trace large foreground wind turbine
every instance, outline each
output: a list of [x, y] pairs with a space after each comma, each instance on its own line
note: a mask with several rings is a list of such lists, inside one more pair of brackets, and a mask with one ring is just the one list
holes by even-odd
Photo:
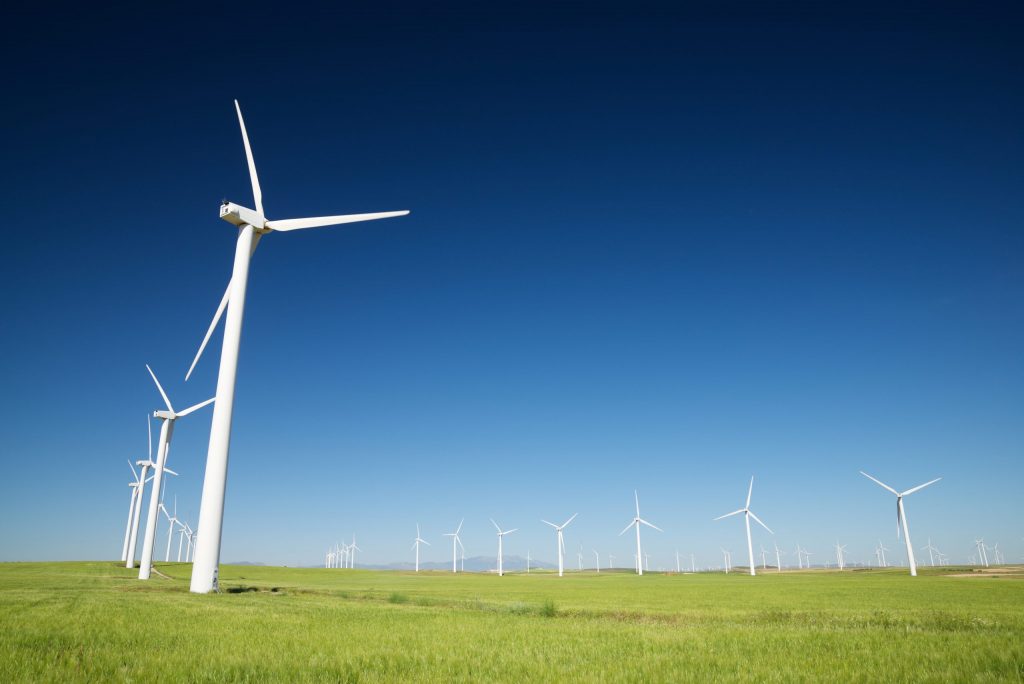
[[718, 520], [742, 513], [744, 514], [746, 530], [749, 562], [749, 569], [752, 576], [756, 575], [756, 571], [751, 537], [750, 522], [751, 517], [759, 524], [772, 534], [774, 534], [750, 509], [750, 503], [752, 494], [753, 476], [751, 479], [745, 506], [739, 510], [720, 516], [713, 520]]
[[216, 590], [219, 564], [230, 437], [240, 341], [250, 259], [263, 234], [351, 223], [407, 215], [409, 211], [401, 211], [278, 220], [266, 220], [261, 191], [251, 148], [237, 99], [235, 104], [245, 149], [255, 205], [255, 210], [227, 202], [221, 204], [220, 217], [239, 228], [231, 280], [196, 358], [198, 359], [225, 309], [226, 313], [215, 406], [213, 415], [198, 526], [201, 533], [197, 540], [190, 590], [195, 593], [207, 593]]
[[567, 521], [560, 526], [545, 520], [541, 521], [556, 529], [558, 561], [559, 578], [563, 576], [564, 564], [564, 550], [565, 552], [563, 533], [564, 528], [570, 524], [579, 513], [574, 513]]
[[213, 402], [214, 397], [176, 413], [167, 396], [152, 370], [148, 365], [146, 367], [167, 407], [167, 411], [155, 410], [153, 416], [162, 420], [157, 453], [157, 458], [154, 470], [154, 477], [139, 572], [139, 579], [149, 579], [151, 575], [152, 563], [157, 530], [162, 479], [176, 419], [183, 417]]
[[503, 576], [503, 537], [516, 531], [519, 528], [514, 528], [510, 530], [503, 531], [497, 523], [492, 518], [491, 521], [497, 530], [498, 544], [497, 573], [499, 576]]
[[635, 489], [636, 515], [620, 534], [621, 536], [632, 527], [636, 527], [637, 560], [636, 569], [638, 575], [642, 575], [644, 570], [641, 561], [643, 556], [641, 547], [640, 524], [646, 525], [658, 531], [662, 531], [661, 529], [645, 520], [640, 517], [638, 499], [638, 495]]
[[885, 489], [889, 491], [897, 497], [897, 537], [899, 537], [901, 524], [906, 545], [909, 562], [911, 576], [917, 576], [917, 567], [913, 549], [910, 538], [903, 501], [903, 497], [915, 492], [937, 482], [943, 478], [937, 478], [903, 492], [899, 492], [866, 473], [863, 471], [859, 471], [863, 475]]

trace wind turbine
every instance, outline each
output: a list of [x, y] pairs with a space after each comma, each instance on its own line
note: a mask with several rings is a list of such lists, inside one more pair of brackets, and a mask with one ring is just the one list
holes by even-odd
[[730, 572], [731, 560], [731, 553], [723, 548], [721, 548], [723, 555], [724, 560], [723, 561], [726, 575]]
[[457, 548], [460, 543], [461, 545], [461, 540], [459, 536], [464, 520], [462, 518], [455, 532], [451, 533], [446, 533], [442, 536], [448, 536], [452, 537], [453, 543], [453, 573], [458, 573], [457, 562]]
[[932, 484], [942, 479], [941, 477], [917, 486], [903, 492], [897, 492], [896, 490], [864, 472], [860, 471], [863, 475], [885, 489], [889, 491], [897, 497], [897, 537], [899, 537], [900, 529], [900, 525], [902, 524], [904, 539], [906, 544], [911, 576], [917, 576], [917, 571], [916, 562], [913, 549], [910, 538], [903, 501], [903, 497], [911, 494]]
[[928, 538], [928, 542], [926, 546], [921, 548], [921, 550], [927, 550], [929, 553], [930, 564], [932, 568], [935, 566], [935, 559], [934, 554], [937, 550], [932, 544], [930, 538]]
[[187, 526], [179, 520], [177, 524], [178, 524], [179, 528], [179, 544], [177, 556], [177, 562], [182, 562], [181, 558], [182, 554], [182, 548], [185, 537]]
[[593, 550], [593, 551], [595, 555], [595, 568], [598, 574], [600, 573], [600, 564], [599, 555], [597, 550]]
[[150, 467], [154, 465], [152, 458], [152, 444], [151, 421], [147, 413], [148, 447], [148, 460], [139, 460], [135, 462], [140, 468], [140, 472], [136, 473], [138, 485], [136, 489], [136, 499], [128, 544], [124, 557], [126, 568], [134, 568], [135, 555], [137, 550], [138, 533], [141, 515], [142, 502], [145, 490], [145, 486], [151, 478], [147, 478]]
[[138, 506], [139, 496], [140, 489], [144, 487], [143, 482], [138, 471], [137, 471], [129, 458], [128, 463], [133, 473], [134, 481], [128, 484], [131, 490], [130, 505], [126, 525], [121, 561], [123, 562], [127, 560], [129, 545], [132, 535], [133, 525], [137, 523], [137, 517], [136, 510]]
[[751, 576], [756, 575], [756, 571], [752, 546], [752, 540], [750, 526], [750, 517], [772, 534], [774, 534], [750, 509], [753, 481], [753, 476], [751, 479], [745, 506], [739, 510], [720, 516], [713, 520], [720, 520], [735, 515], [744, 514], [746, 530], [749, 562], [749, 567]]
[[583, 548], [581, 543], [578, 550], [578, 571], [582, 573], [583, 567], [582, 568], [583, 555]]
[[840, 571], [845, 570], [845, 557], [844, 552], [846, 548], [846, 545], [841, 545], [837, 542], [834, 547], [836, 550], [837, 566]]
[[211, 398], [179, 412], [174, 410], [168, 397], [150, 367], [145, 365], [167, 407], [166, 411], [160, 410], [154, 411], [153, 416], [162, 420], [157, 452], [157, 459], [154, 469], [154, 479], [147, 519], [146, 533], [143, 542], [143, 546], [138, 579], [143, 580], [150, 579], [154, 546], [156, 538], [159, 509], [159, 502], [162, 480], [175, 423], [178, 418], [184, 417], [213, 402], [216, 398]]
[[776, 542], [775, 546], [775, 550], [777, 562], [777, 570], [780, 574], [782, 572], [781, 557], [781, 552]]
[[762, 568], [763, 570], [767, 570], [766, 560], [766, 556], [767, 552], [764, 548], [762, 544], [761, 546], [762, 564]]
[[888, 564], [885, 555], [886, 552], [890, 550], [883, 546], [885, 545], [879, 539], [879, 550], [881, 558], [882, 567], [888, 567]]
[[803, 558], [802, 553], [803, 551], [798, 543], [796, 547], [796, 551], [795, 552], [797, 556], [798, 562], [798, 569], [803, 569]]
[[502, 531], [500, 527], [492, 518], [491, 521], [497, 530], [498, 544], [497, 572], [499, 576], [503, 576], [503, 537], [516, 531], [518, 528], [510, 529], [512, 530]]
[[166, 549], [165, 562], [169, 562], [170, 551], [174, 528], [178, 521], [176, 514], [176, 494], [174, 500], [174, 512], [173, 516], [168, 514], [167, 510], [162, 502], [160, 504], [160, 508], [167, 519], [169, 525], [167, 537], [167, 545]]
[[636, 510], [636, 514], [632, 521], [620, 532], [620, 537], [632, 527], [635, 527], [637, 550], [637, 562], [636, 564], [637, 574], [642, 576], [644, 571], [642, 563], [643, 554], [642, 553], [640, 531], [640, 524], [646, 525], [660, 532], [662, 530], [656, 526], [640, 517], [638, 498], [638, 492], [634, 490]]
[[208, 593], [217, 589], [217, 585], [229, 448], [241, 331], [251, 257], [263, 235], [272, 232], [284, 232], [402, 216], [410, 212], [401, 211], [277, 220], [266, 220], [254, 159], [239, 105], [236, 99], [235, 105], [244, 144], [255, 205], [255, 210], [224, 201], [220, 208], [220, 217], [238, 227], [238, 232], [231, 280], [193, 363], [186, 376], [187, 381], [222, 315], [226, 311], [222, 348], [216, 395], [217, 399], [213, 415], [198, 527], [204, 531], [197, 547], [190, 587], [193, 593]]
[[676, 572], [679, 573], [681, 572], [681, 568], [680, 564], [679, 553], [677, 549], [675, 552], [676, 568]]
[[529, 549], [527, 553], [526, 566], [526, 571], [528, 575], [530, 572], [530, 564], [531, 560], [530, 553]]
[[362, 549], [357, 546], [355, 536], [353, 533], [353, 540], [349, 548], [349, 561], [351, 569], [355, 569], [355, 551], [362, 551]]
[[987, 555], [986, 546], [983, 538], [979, 539], [975, 539], [975, 543], [978, 549], [978, 557], [980, 564], [984, 564], [984, 567], [989, 567]]
[[421, 538], [419, 525], [417, 522], [416, 527], [416, 538], [413, 544], [416, 553], [415, 558], [415, 572], [419, 573], [420, 550], [419, 548], [421, 544], [431, 545], [427, 541]]
[[578, 513], [574, 513], [566, 522], [559, 526], [545, 520], [541, 521], [556, 529], [557, 544], [559, 577], [563, 577], [564, 555], [564, 545], [563, 530], [574, 520]]

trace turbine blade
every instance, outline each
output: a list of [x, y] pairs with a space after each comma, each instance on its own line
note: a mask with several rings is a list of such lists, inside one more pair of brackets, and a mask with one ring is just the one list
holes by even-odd
[[180, 475], [176, 472], [170, 469], [165, 467], [162, 472], [172, 475], [177, 476]]
[[423, 543], [427, 545], [430, 545], [430, 543], [425, 540], [419, 540]]
[[461, 530], [462, 527], [464, 522], [464, 517], [460, 522], [455, 534], [458, 535]]
[[638, 519], [640, 523], [641, 523], [650, 527], [658, 531], [662, 532], [664, 531], [651, 523], [648, 522], [642, 519]]
[[937, 482], [943, 478], [940, 477], [928, 482], [921, 485], [915, 487], [902, 493], [902, 496], [906, 496]]
[[739, 510], [720, 516], [712, 520], [715, 521], [720, 520], [729, 517], [742, 513], [746, 510], [744, 509], [739, 509]]
[[139, 476], [138, 472], [135, 467], [132, 463], [130, 459], [127, 460], [127, 461], [133, 473], [136, 484], [139, 480]]
[[558, 526], [548, 521], [542, 519], [541, 522], [542, 522], [556, 529], [558, 529]]
[[[262, 196], [251, 148], [243, 118], [237, 98], [235, 104], [240, 126], [244, 144], [256, 210], [262, 220], [264, 213], [262, 202]], [[263, 228], [263, 226], [258, 226], [258, 228]]]
[[623, 529], [619, 536], [621, 536], [632, 527], [636, 524], [636, 520], [632, 521], [627, 525], [625, 529]]
[[752, 488], [754, 479], [752, 475], [748, 491], [748, 495], [745, 508], [749, 509], [752, 493]]
[[186, 382], [187, 382], [203, 353], [215, 329], [225, 310], [228, 303], [231, 289], [231, 281], [229, 280], [227, 287], [204, 338], [185, 377]]
[[176, 415], [179, 417], [183, 417], [215, 401], [216, 397], [213, 397], [209, 399], [184, 410]]
[[638, 494], [637, 490], [634, 490], [636, 509], [636, 516], [638, 519], [640, 515], [639, 511]]
[[510, 534], [518, 530], [518, 528], [514, 528], [510, 530], [504, 532], [505, 535]]
[[759, 524], [772, 534], [774, 534], [774, 532], [757, 517], [752, 511], [748, 511], [749, 515]]
[[501, 533], [501, 529], [493, 519], [490, 519], [490, 520], [496, 529], [498, 530], [499, 534]]
[[578, 513], [574, 513], [561, 527], [563, 528], [567, 526], [577, 517]]
[[148, 457], [149, 461], [152, 461], [152, 437], [151, 422], [151, 418], [147, 412], [147, 426], [149, 438], [149, 455]]
[[863, 471], [860, 471], [861, 474], [868, 478], [897, 496], [899, 496], [899, 494], [896, 490], [889, 486], [885, 484]]
[[147, 370], [153, 379], [166, 405], [168, 410], [172, 413], [174, 413], [174, 410], [168, 397], [150, 367], [146, 364]]
[[266, 221], [266, 227], [276, 231], [289, 231], [368, 221], [408, 215], [408, 210], [399, 211], [383, 212], [303, 218]]

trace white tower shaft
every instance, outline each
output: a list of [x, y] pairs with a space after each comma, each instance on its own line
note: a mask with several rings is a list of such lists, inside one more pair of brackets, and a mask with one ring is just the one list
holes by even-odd
[[139, 579], [149, 579], [151, 575], [153, 556], [157, 530], [162, 482], [170, 438], [173, 431], [174, 421], [172, 418], [162, 420], [157, 453], [157, 461], [154, 471], [154, 476], [148, 513], [139, 572]]
[[200, 510], [198, 528], [201, 533], [196, 541], [190, 589], [192, 593], [207, 593], [217, 590], [227, 471], [237, 370], [250, 259], [257, 238], [253, 226], [244, 224], [238, 234], [231, 284], [231, 292], [226, 312], [220, 365]]

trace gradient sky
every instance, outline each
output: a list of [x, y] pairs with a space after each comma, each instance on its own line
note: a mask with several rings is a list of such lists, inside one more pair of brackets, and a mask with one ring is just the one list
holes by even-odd
[[[221, 560], [318, 564], [327, 545], [356, 533], [366, 562], [408, 561], [416, 521], [430, 542], [425, 560], [446, 559], [443, 535], [464, 518], [467, 556], [495, 554], [489, 516], [520, 531], [506, 539], [506, 553], [554, 561], [554, 534], [538, 521], [580, 516], [565, 533], [572, 554], [580, 543], [629, 566], [633, 488], [639, 489], [643, 515], [666, 531], [644, 535], [653, 567], [669, 565], [675, 548], [717, 565], [722, 545], [741, 563], [744, 543], [741, 520], [710, 521], [743, 505], [748, 479], [756, 475], [753, 509], [777, 534], [756, 533], [755, 544], [805, 545], [822, 561], [838, 538], [855, 560], [868, 560], [878, 538], [896, 550], [893, 497], [859, 475], [861, 468], [902, 490], [941, 475], [942, 482], [906, 500], [915, 547], [932, 542], [962, 563], [976, 535], [1000, 543], [1010, 561], [1024, 557], [1020, 495], [1024, 463], [1024, 53], [1020, 10], [905, 4], [902, 9], [732, 6], [613, 10], [589, 3], [548, 6], [351, 6], [148, 10], [130, 6], [10, 11], [3, 28], [3, 250], [0, 352], [0, 560], [114, 558], [120, 554], [130, 475], [125, 460], [145, 457], [143, 414], [161, 405], [143, 364], [151, 364], [178, 407], [213, 396], [220, 332], [190, 382], [183, 377], [229, 277], [235, 230], [217, 217], [221, 198], [253, 206], [232, 98], [242, 103], [270, 218], [409, 209], [409, 218], [267, 237], [253, 260], [239, 371]], [[184, 517], [196, 524], [211, 413], [207, 409], [178, 422], [169, 464], [182, 475], [170, 488]]]

